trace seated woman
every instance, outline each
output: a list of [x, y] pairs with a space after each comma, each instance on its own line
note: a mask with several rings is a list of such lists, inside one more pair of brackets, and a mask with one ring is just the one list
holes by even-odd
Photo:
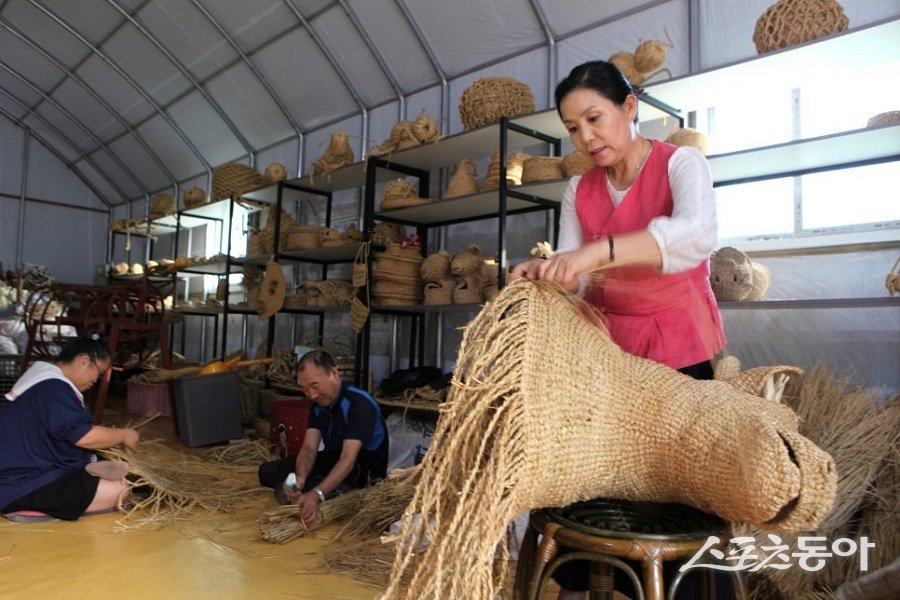
[[111, 366], [110, 354], [96, 336], [90, 339], [78, 338], [64, 347], [56, 363], [38, 362], [31, 366], [6, 395], [7, 402], [0, 406], [0, 512], [38, 511], [63, 520], [76, 520], [83, 514], [115, 509], [128, 491], [123, 470], [113, 461], [100, 461], [91, 450], [109, 448], [121, 443], [134, 450], [141, 436], [135, 429], [125, 428], [120, 429], [94, 425], [82, 396]]

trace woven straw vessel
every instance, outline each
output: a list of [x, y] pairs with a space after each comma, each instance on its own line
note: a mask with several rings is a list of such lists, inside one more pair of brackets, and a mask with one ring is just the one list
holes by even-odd
[[398, 179], [387, 183], [384, 190], [383, 199], [379, 206], [379, 210], [389, 210], [422, 204], [428, 202], [427, 200], [418, 196], [416, 189], [410, 182], [402, 179]]
[[731, 521], [759, 525], [769, 532], [811, 532], [831, 510], [836, 490], [836, 471], [831, 457], [798, 432], [796, 414], [786, 407], [742, 391], [723, 381], [697, 381], [661, 364], [624, 353], [596, 322], [590, 322], [575, 304], [550, 284], [517, 280], [511, 283], [466, 326], [449, 394], [420, 472], [421, 480], [401, 522], [393, 570], [383, 598], [496, 598], [507, 575], [503, 561], [493, 561], [498, 552], [504, 557], [507, 524], [524, 511], [540, 507], [557, 507], [596, 497], [686, 504]]
[[477, 180], [477, 167], [471, 159], [464, 158], [459, 161], [444, 193], [444, 198], [452, 198], [476, 193], [480, 190]]
[[238, 198], [241, 194], [259, 188], [262, 184], [262, 176], [252, 167], [238, 163], [227, 163], [216, 168], [213, 173], [213, 199], [216, 200], [233, 197]]
[[534, 96], [529, 86], [523, 82], [512, 78], [495, 76], [476, 80], [466, 88], [461, 96], [459, 104], [459, 114], [465, 130], [473, 129], [498, 122], [503, 117], [513, 117], [531, 113], [535, 111], [535, 103]]
[[206, 191], [198, 187], [192, 187], [185, 190], [182, 195], [184, 207], [190, 209], [205, 204], [207, 201]]
[[757, 52], [761, 54], [788, 47], [846, 30], [850, 22], [837, 0], [779, 0], [765, 11], [756, 22], [753, 39]]
[[583, 174], [593, 168], [594, 164], [589, 157], [577, 150], [568, 154], [561, 159], [561, 164], [565, 177], [572, 177]]
[[[525, 160], [531, 157], [529, 154], [521, 152], [513, 152], [507, 157], [506, 166], [506, 180], [508, 185], [520, 185], [522, 182], [522, 173]], [[487, 191], [497, 189], [499, 186], [500, 178], [499, 174], [500, 166], [499, 162], [500, 158], [499, 151], [493, 153], [485, 178], [482, 183], [482, 190]]]
[[524, 160], [521, 178], [522, 183], [526, 183], [547, 180], [559, 179], [564, 177], [561, 157], [545, 156], [534, 156]]
[[176, 213], [177, 211], [177, 205], [175, 200], [169, 193], [161, 193], [152, 197], [150, 203], [150, 218], [157, 218]]

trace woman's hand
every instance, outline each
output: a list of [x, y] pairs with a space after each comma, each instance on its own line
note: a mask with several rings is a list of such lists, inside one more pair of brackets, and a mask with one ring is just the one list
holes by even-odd
[[530, 280], [544, 280], [556, 283], [568, 292], [573, 293], [577, 292], [580, 286], [579, 277], [582, 273], [591, 271], [600, 266], [606, 257], [603, 245], [596, 243], [591, 243], [579, 249], [555, 254], [551, 259], [532, 259], [516, 266], [511, 274], [515, 277], [523, 277]]
[[140, 433], [135, 429], [128, 428], [123, 430], [123, 438], [122, 443], [128, 448], [132, 450], [136, 449], [140, 438]]

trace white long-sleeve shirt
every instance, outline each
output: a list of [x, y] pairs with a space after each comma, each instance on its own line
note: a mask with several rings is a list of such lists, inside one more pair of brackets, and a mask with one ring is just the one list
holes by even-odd
[[[668, 163], [668, 177], [673, 199], [673, 211], [670, 217], [662, 216], [651, 219], [647, 229], [655, 240], [661, 252], [663, 274], [672, 274], [690, 270], [709, 257], [717, 242], [716, 207], [710, 168], [704, 156], [696, 148], [685, 146], [675, 150]], [[572, 177], [562, 200], [559, 230], [558, 252], [579, 249], [583, 244], [581, 225], [576, 214], [575, 203], [576, 192], [581, 176]], [[617, 190], [607, 181], [607, 186], [616, 208], [622, 201], [629, 190]]]

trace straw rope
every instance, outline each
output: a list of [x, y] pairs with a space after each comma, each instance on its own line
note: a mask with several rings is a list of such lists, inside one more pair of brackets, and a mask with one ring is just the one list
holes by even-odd
[[[402, 521], [393, 571], [383, 598], [495, 598], [508, 576], [506, 526], [524, 511], [603, 496], [635, 500], [678, 502], [717, 514], [727, 520], [761, 524], [778, 531], [803, 531], [815, 527], [830, 510], [835, 490], [835, 468], [829, 456], [797, 433], [796, 416], [790, 409], [740, 391], [724, 382], [694, 380], [658, 363], [627, 354], [614, 345], [594, 317], [587, 316], [551, 284], [518, 280], [506, 287], [466, 328], [447, 402], [442, 405], [437, 430], [422, 467], [421, 481]], [[401, 583], [410, 575], [408, 588]]]

